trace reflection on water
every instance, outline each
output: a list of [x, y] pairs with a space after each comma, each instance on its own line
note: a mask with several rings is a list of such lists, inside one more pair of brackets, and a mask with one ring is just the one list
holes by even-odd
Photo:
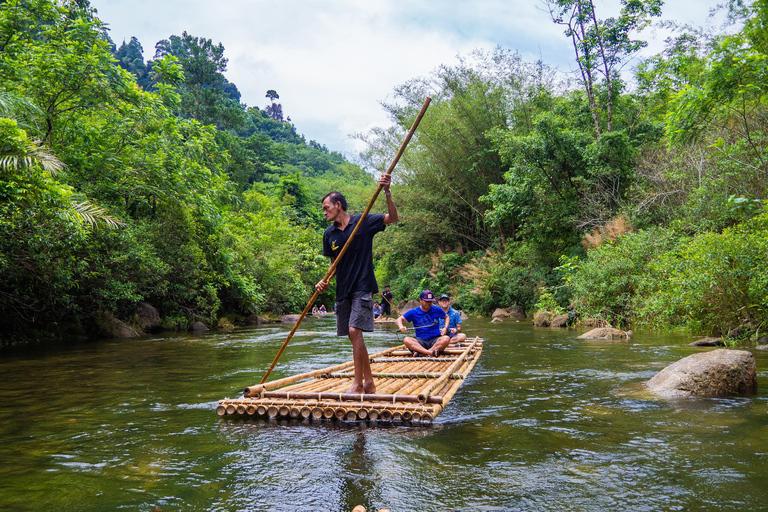
[[[467, 332], [487, 337], [483, 359], [434, 425], [417, 427], [217, 417], [214, 411], [218, 398], [237, 396], [244, 387], [258, 382], [291, 326], [267, 326], [227, 333], [15, 349], [0, 354], [0, 510], [149, 510], [156, 505], [166, 510], [348, 511], [360, 503], [370, 510], [617, 510], [760, 509], [768, 503], [764, 476], [768, 471], [768, 411], [765, 395], [768, 354], [757, 351], [759, 395], [750, 399], [664, 400], [649, 394], [642, 384], [663, 366], [698, 350], [688, 346], [685, 336], [638, 334], [629, 342], [608, 344], [576, 339], [577, 331], [537, 329], [526, 323], [491, 324], [486, 320], [469, 320]], [[302, 325], [272, 374], [278, 378], [348, 360], [352, 353], [347, 340], [334, 337], [333, 318], [313, 319]], [[388, 325], [367, 337], [372, 353], [399, 343], [397, 334]]]

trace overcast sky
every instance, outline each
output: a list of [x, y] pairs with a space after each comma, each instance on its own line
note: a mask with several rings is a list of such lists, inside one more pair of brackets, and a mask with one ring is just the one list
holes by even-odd
[[[360, 145], [348, 135], [390, 123], [379, 102], [391, 99], [393, 88], [412, 78], [426, 75], [441, 64], [455, 64], [457, 54], [465, 55], [475, 48], [491, 49], [497, 45], [519, 52], [528, 61], [541, 60], [565, 72], [573, 69], [573, 52], [561, 26], [554, 25], [538, 0], [281, 0], [277, 1], [249, 0], [90, 0], [118, 46], [135, 35], [143, 46], [145, 59], [152, 59], [157, 41], [185, 32], [223, 43], [229, 63], [225, 76], [240, 89], [243, 104], [264, 108], [270, 101], [264, 96], [269, 88], [278, 91], [284, 114], [290, 117], [300, 133], [351, 157]], [[708, 10], [722, 0], [666, 0], [663, 19], [708, 26]], [[600, 18], [617, 14], [619, 0], [594, 0]], [[651, 42], [651, 48], [658, 51], [667, 32], [649, 29], [641, 36]]]

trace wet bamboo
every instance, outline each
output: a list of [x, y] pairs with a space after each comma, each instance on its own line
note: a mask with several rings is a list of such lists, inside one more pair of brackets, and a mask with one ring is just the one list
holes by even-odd
[[[322, 400], [355, 401], [364, 401], [368, 400], [373, 401], [378, 400], [392, 402], [413, 402], [424, 401], [416, 395], [386, 394], [365, 394], [339, 393], [330, 393], [326, 392], [320, 393], [304, 393], [300, 392], [292, 393], [288, 393], [280, 391], [268, 391], [263, 393], [263, 398], [280, 399], [288, 399], [305, 400], [309, 399]], [[428, 403], [440, 403], [439, 397], [427, 398]]]
[[[443, 403], [434, 406], [434, 416], [437, 416], [448, 404], [458, 390], [461, 386], [461, 382], [459, 385], [451, 388], [443, 395]], [[479, 357], [482, 352], [482, 347], [480, 351], [476, 354], [476, 358], [472, 360], [466, 370], [466, 373], [469, 374], [472, 370], [479, 359]]]
[[[249, 397], [256, 396], [263, 390], [273, 389], [295, 383], [302, 380], [308, 380], [322, 374], [342, 370], [354, 366], [354, 361], [350, 361], [345, 363], [325, 368], [291, 376], [264, 384], [259, 384], [247, 387], [244, 391], [244, 396]], [[374, 354], [371, 358], [388, 355], [404, 346], [402, 345], [390, 348]]]
[[445, 382], [455, 370], [461, 366], [464, 362], [463, 358], [467, 357], [479, 340], [479, 338], [475, 338], [474, 342], [468, 347], [464, 351], [461, 357], [456, 361], [452, 363], [441, 378], [437, 379], [428, 386], [427, 389], [423, 390], [419, 393], [419, 398], [425, 401], [428, 399], [433, 391], [442, 387]]
[[[380, 193], [383, 187], [379, 185], [373, 195], [373, 196], [341, 250], [334, 260], [322, 281], [327, 283], [334, 274], [338, 265], [345, 254], [347, 250], [374, 204]], [[267, 371], [260, 382], [260, 384], [264, 384], [299, 326], [321, 292], [316, 289], [300, 316], [287, 337]], [[391, 174], [406, 148], [426, 111], [432, 98], [427, 97], [421, 109], [395, 157], [386, 172], [387, 176]]]
[[[432, 405], [424, 405], [416, 402], [408, 403], [376, 402], [360, 402], [350, 403], [328, 402], [321, 402], [314, 405], [310, 415], [316, 410], [320, 411], [322, 417], [322, 411], [328, 409], [334, 413], [340, 407], [346, 410], [359, 410], [363, 409], [372, 410], [381, 410], [386, 409], [416, 412], [431, 411], [433, 407]], [[257, 409], [259, 415], [263, 415], [268, 413], [267, 406], [274, 407], [273, 413], [276, 417], [280, 415], [279, 409], [284, 406], [299, 406], [303, 403], [291, 401], [275, 400], [265, 404], [260, 404]]]

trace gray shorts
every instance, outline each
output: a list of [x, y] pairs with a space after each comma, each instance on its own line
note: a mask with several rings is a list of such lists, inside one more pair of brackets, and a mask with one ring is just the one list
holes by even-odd
[[371, 292], [353, 292], [352, 295], [337, 303], [336, 307], [337, 329], [337, 336], [349, 336], [349, 326], [367, 332], [374, 332], [373, 300]]
[[425, 338], [415, 337], [417, 341], [423, 348], [428, 349], [432, 348], [440, 336], [436, 336], [436, 337], [429, 338]]

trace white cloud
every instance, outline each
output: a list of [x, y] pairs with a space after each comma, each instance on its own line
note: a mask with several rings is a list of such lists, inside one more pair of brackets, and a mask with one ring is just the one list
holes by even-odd
[[[560, 27], [553, 24], [539, 2], [527, 0], [411, 0], [360, 1], [356, 0], [286, 0], [279, 2], [236, 0], [213, 2], [202, 0], [136, 0], [129, 2], [118, 0], [92, 0], [92, 5], [98, 9], [100, 18], [111, 26], [111, 34], [117, 45], [135, 35], [144, 46], [146, 58], [153, 58], [155, 42], [183, 31], [223, 43], [229, 63], [226, 75], [242, 92], [242, 101], [252, 106], [266, 107], [265, 91], [273, 88], [280, 94], [283, 110], [306, 137], [327, 145], [329, 149], [347, 152], [360, 148], [347, 135], [389, 123], [379, 103], [386, 100], [396, 86], [412, 78], [427, 75], [439, 65], [456, 63], [455, 57], [479, 47], [490, 48], [497, 45], [519, 51], [523, 57], [532, 60], [539, 58], [566, 71], [572, 67], [572, 50]], [[665, 18], [704, 23], [709, 6], [718, 0], [678, 0], [665, 7]], [[597, 0], [598, 11], [610, 16], [619, 4], [616, 0]], [[661, 48], [657, 40], [651, 48]], [[657, 39], [663, 39], [664, 33], [657, 33]]]

